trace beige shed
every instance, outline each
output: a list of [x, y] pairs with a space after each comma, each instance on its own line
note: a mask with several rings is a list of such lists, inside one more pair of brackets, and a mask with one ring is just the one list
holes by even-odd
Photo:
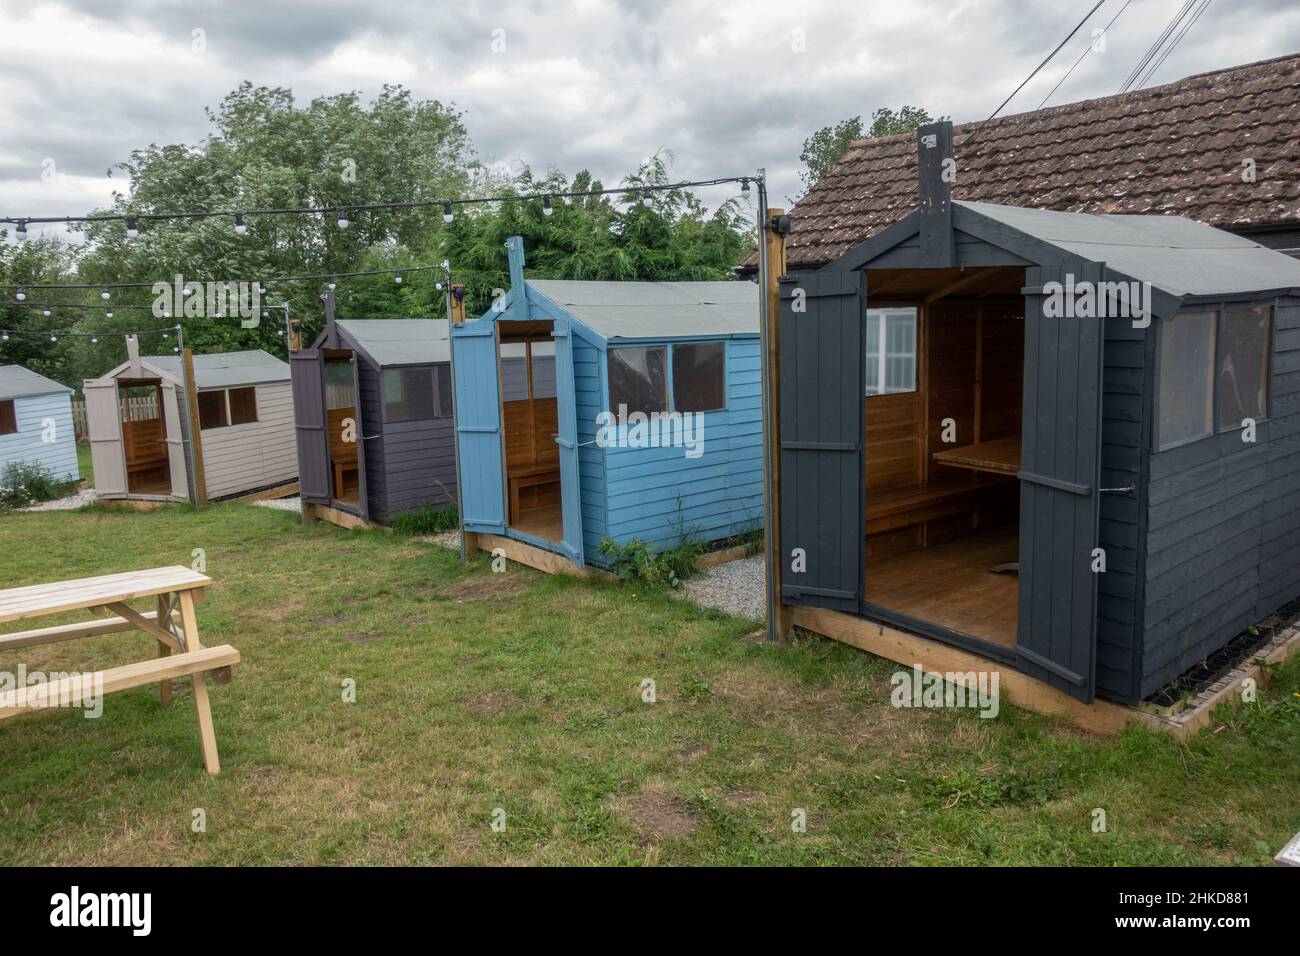
[[[197, 481], [188, 427], [191, 416], [180, 355], [138, 356], [132, 341], [129, 359], [100, 378], [84, 381], [87, 422], [97, 498], [189, 501], [195, 493]], [[298, 479], [289, 365], [262, 350], [193, 355], [195, 395], [198, 413], [197, 445], [200, 449], [206, 499], [230, 498], [293, 484]]]

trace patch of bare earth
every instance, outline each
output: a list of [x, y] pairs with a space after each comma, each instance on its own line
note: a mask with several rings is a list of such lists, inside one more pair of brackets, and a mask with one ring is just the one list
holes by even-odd
[[511, 691], [498, 689], [481, 692], [470, 696], [464, 701], [464, 705], [468, 711], [476, 716], [485, 717], [495, 716], [526, 705], [523, 698]]
[[460, 603], [471, 601], [489, 601], [497, 605], [506, 605], [512, 602], [514, 597], [527, 586], [527, 581], [525, 575], [506, 573], [500, 574], [494, 573], [487, 575], [478, 575], [467, 577], [438, 589], [439, 594]]
[[694, 834], [698, 829], [698, 821], [684, 800], [658, 790], [646, 790], [639, 793], [619, 798], [612, 805], [612, 809], [630, 822], [639, 835], [641, 845], [666, 838], [683, 838]]

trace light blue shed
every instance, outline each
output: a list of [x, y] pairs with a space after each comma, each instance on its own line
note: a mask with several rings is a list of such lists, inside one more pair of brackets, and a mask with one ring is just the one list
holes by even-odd
[[79, 477], [71, 405], [72, 389], [18, 365], [0, 366], [0, 473], [12, 463], [19, 462], [43, 466], [54, 480], [71, 480]]
[[758, 288], [751, 282], [609, 282], [524, 279], [522, 239], [507, 241], [512, 286], [483, 317], [453, 327], [455, 407], [464, 526], [467, 532], [503, 537], [564, 556], [576, 564], [608, 565], [598, 546], [607, 537], [622, 545], [634, 538], [662, 549], [687, 540], [715, 543], [762, 526], [761, 401]]

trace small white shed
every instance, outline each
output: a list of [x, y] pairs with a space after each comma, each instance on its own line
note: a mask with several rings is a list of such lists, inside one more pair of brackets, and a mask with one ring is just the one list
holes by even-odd
[[[185, 500], [191, 498], [193, 450], [185, 439], [190, 416], [181, 357], [177, 355], [133, 357], [84, 387], [97, 497]], [[289, 365], [261, 350], [193, 355], [194, 377], [198, 414], [198, 445], [201, 450], [207, 499], [235, 497], [291, 483], [298, 478]]]
[[78, 472], [71, 404], [72, 389], [19, 365], [0, 365], [0, 474], [13, 462], [43, 466], [53, 479], [61, 481], [77, 479]]

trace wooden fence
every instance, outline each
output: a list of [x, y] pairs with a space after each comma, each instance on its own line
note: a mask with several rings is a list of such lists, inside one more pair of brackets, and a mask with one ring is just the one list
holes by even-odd
[[[126, 398], [126, 420], [133, 421], [149, 420], [159, 417], [156, 395], [151, 394], [144, 396], [130, 396]], [[78, 441], [88, 440], [85, 404], [84, 400], [73, 400], [71, 404], [75, 435]]]

